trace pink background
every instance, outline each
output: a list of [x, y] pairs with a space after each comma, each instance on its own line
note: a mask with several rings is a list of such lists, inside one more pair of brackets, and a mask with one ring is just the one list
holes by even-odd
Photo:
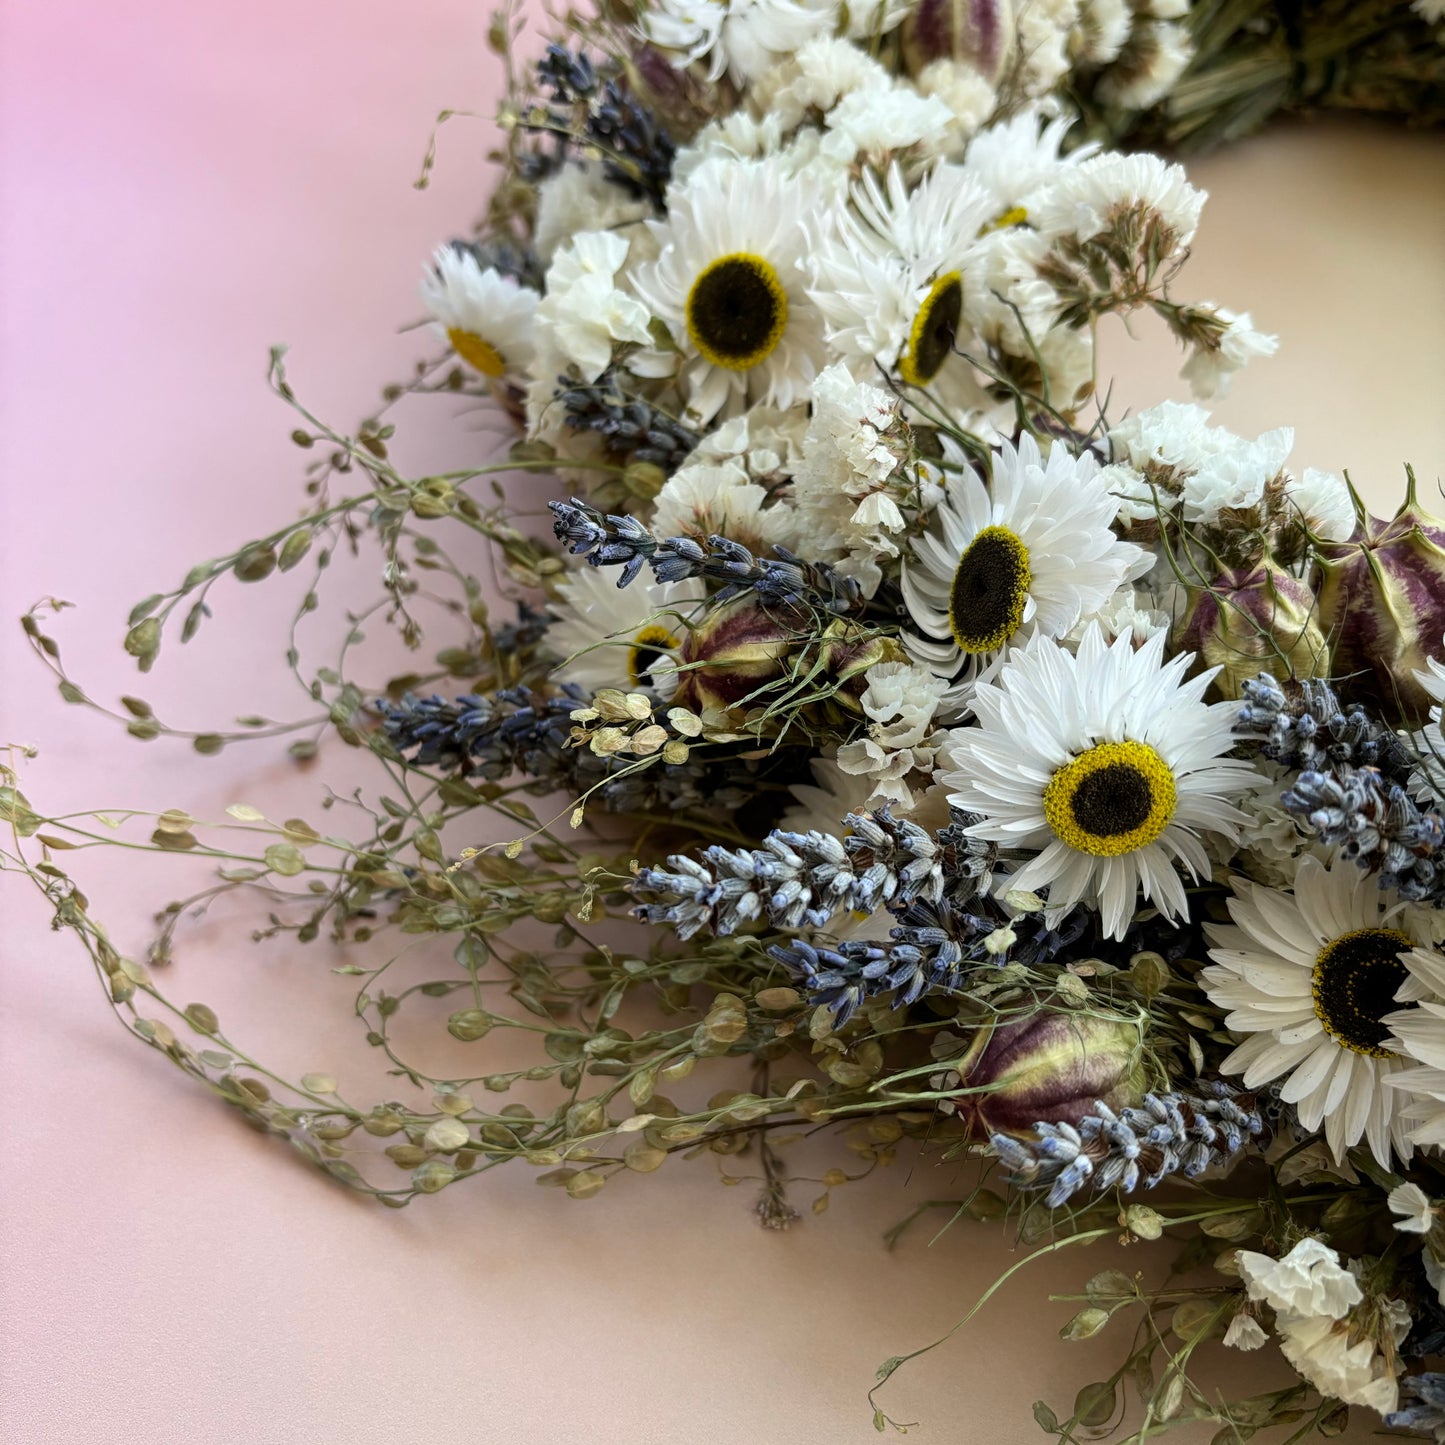
[[[829, 1215], [781, 1237], [755, 1228], [742, 1191], [717, 1188], [706, 1160], [668, 1166], [665, 1180], [627, 1179], [586, 1204], [536, 1189], [522, 1165], [394, 1214], [342, 1194], [249, 1130], [116, 1027], [76, 946], [51, 934], [39, 900], [13, 878], [0, 885], [0, 1141], [0, 1433], [13, 1442], [526, 1442], [860, 1442], [875, 1438], [862, 1400], [874, 1365], [945, 1330], [1014, 1257], [1002, 1233], [962, 1224], [929, 1249], [925, 1229], [888, 1256], [878, 1235], [920, 1200], [957, 1190], [951, 1170], [909, 1161], [835, 1194]], [[290, 342], [292, 378], [319, 412], [347, 426], [414, 354], [415, 280], [432, 244], [465, 226], [480, 203], [489, 128], [473, 121], [446, 127], [435, 185], [411, 189], [433, 114], [445, 104], [488, 110], [496, 75], [481, 7], [442, 0], [415, 7], [360, 0], [215, 6], [11, 1], [3, 57], [3, 422], [0, 426], [0, 615], [54, 592], [82, 608], [57, 628], [75, 675], [103, 700], [139, 690], [176, 726], [206, 727], [241, 711], [295, 712], [277, 630], [295, 588], [231, 589], [187, 656], [172, 646], [142, 683], [119, 652], [125, 612], [138, 597], [295, 512], [300, 496], [290, 417], [262, 386], [267, 346]], [[1247, 375], [1218, 418], [1242, 431], [1295, 425], [1294, 465], [1347, 467], [1382, 510], [1395, 498], [1405, 458], [1432, 484], [1445, 454], [1445, 279], [1440, 262], [1445, 180], [1441, 140], [1341, 125], [1277, 132], [1196, 167], [1213, 194], [1189, 284], [1283, 334], [1282, 355]], [[24, 783], [41, 808], [182, 806], [205, 818], [237, 800], [307, 812], [336, 761], [300, 779], [261, 746], [203, 761], [174, 743], [142, 745], [59, 699], [12, 623], [0, 629], [0, 738], [42, 745]], [[1152, 1257], [1093, 1250], [1016, 1282], [959, 1338], [899, 1377], [885, 1403], [923, 1439], [1004, 1444], [1042, 1439], [1028, 1412], [1039, 1394], [1058, 1406], [1112, 1365], [1116, 1341], [1057, 1342], [1071, 1305], [1045, 1302], [1109, 1263], [1149, 1268]], [[356, 1038], [327, 1030], [341, 995], [325, 950], [254, 949], [210, 925], [189, 935], [172, 977], [297, 1069], [364, 1069]], [[121, 946], [140, 950], [152, 910], [183, 884], [171, 861], [70, 855]], [[403, 461], [415, 470], [461, 463], [486, 449], [475, 423], [441, 404], [412, 417]], [[1137, 407], [1178, 392], [1176, 358], [1149, 328], [1115, 368], [1117, 401]], [[1263, 1382], [1275, 1365], [1270, 1351], [1218, 1363]]]

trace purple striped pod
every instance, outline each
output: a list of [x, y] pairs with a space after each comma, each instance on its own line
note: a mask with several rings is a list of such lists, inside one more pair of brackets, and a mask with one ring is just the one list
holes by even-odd
[[924, 0], [913, 8], [902, 28], [902, 45], [905, 62], [911, 74], [917, 75], [930, 63], [944, 59], [970, 64], [990, 84], [998, 84], [1008, 64], [1015, 40], [1014, 10], [1010, 0]]

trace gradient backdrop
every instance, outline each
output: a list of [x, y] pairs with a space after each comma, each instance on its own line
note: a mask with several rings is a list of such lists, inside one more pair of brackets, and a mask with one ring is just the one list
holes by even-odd
[[[954, 1174], [929, 1160], [836, 1192], [829, 1215], [783, 1236], [757, 1230], [744, 1191], [717, 1188], [708, 1162], [669, 1166], [667, 1180], [625, 1180], [588, 1204], [538, 1190], [521, 1166], [395, 1214], [344, 1195], [246, 1128], [116, 1027], [81, 956], [18, 881], [0, 879], [0, 1435], [15, 1445], [393, 1442], [818, 1445], [876, 1439], [862, 1398], [877, 1362], [940, 1334], [1015, 1257], [1001, 1234], [962, 1224], [929, 1248], [925, 1229], [887, 1255], [879, 1234], [921, 1199], [956, 1193]], [[295, 712], [278, 633], [295, 588], [230, 588], [192, 649], [169, 648], [142, 686], [119, 649], [125, 613], [137, 598], [295, 513], [300, 466], [287, 413], [262, 385], [268, 345], [289, 342], [293, 380], [318, 412], [348, 426], [414, 353], [415, 281], [433, 243], [467, 226], [482, 196], [486, 124], [458, 121], [445, 130], [435, 185], [411, 188], [434, 113], [445, 104], [488, 111], [497, 83], [480, 4], [254, 0], [244, 5], [8, 0], [3, 55], [0, 616], [53, 593], [80, 607], [58, 629], [74, 673], [103, 701], [140, 689], [175, 726], [208, 727], [240, 711]], [[1280, 356], [1246, 375], [1218, 418], [1242, 432], [1294, 424], [1296, 466], [1346, 467], [1381, 508], [1392, 504], [1408, 457], [1432, 486], [1445, 456], [1445, 148], [1439, 140], [1341, 124], [1278, 131], [1195, 168], [1212, 193], [1188, 289], [1244, 310], [1285, 339]], [[63, 704], [11, 620], [0, 626], [0, 738], [41, 745], [25, 786], [42, 808], [183, 806], [204, 818], [241, 799], [286, 814], [312, 809], [323, 780], [344, 784], [347, 760], [329, 758], [302, 780], [262, 746], [201, 760], [177, 744], [136, 744], [97, 717]], [[1004, 1445], [1041, 1439], [1028, 1407], [1041, 1394], [1059, 1406], [1113, 1363], [1114, 1341], [1054, 1342], [1073, 1306], [1044, 1299], [1131, 1255], [1094, 1250], [1006, 1288], [975, 1326], [898, 1378], [888, 1404], [924, 1440]], [[337, 1012], [343, 1001], [326, 952], [238, 944], [221, 919], [187, 932], [174, 986], [219, 1008], [228, 1026], [296, 1069], [373, 1069]], [[84, 856], [76, 868], [123, 949], [142, 949], [152, 910], [185, 885], [184, 863]], [[1138, 347], [1111, 337], [1116, 409], [1181, 394], [1168, 344], [1148, 327]], [[405, 466], [459, 465], [488, 447], [480, 424], [441, 404], [411, 414]], [[1263, 1382], [1277, 1365], [1270, 1350], [1218, 1363]]]

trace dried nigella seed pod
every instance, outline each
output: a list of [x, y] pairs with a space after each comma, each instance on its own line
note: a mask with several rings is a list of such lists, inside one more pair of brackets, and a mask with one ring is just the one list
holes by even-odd
[[949, 60], [971, 64], [991, 85], [999, 81], [1013, 48], [1015, 29], [1013, 7], [1009, 0], [923, 0], [908, 16], [902, 29], [903, 52], [909, 72], [916, 75], [934, 60]]
[[1257, 567], [1227, 570], [1209, 586], [1191, 590], [1189, 606], [1175, 639], [1178, 648], [1194, 652], [1205, 666], [1221, 668], [1215, 684], [1226, 698], [1238, 699], [1244, 683], [1264, 673], [1300, 680], [1330, 675], [1330, 651], [1318, 619], [1317, 602], [1309, 584], [1267, 558]]

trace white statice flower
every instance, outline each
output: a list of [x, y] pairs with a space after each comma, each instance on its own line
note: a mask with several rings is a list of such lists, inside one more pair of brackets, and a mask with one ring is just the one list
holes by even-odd
[[421, 297], [438, 330], [460, 359], [490, 379], [525, 373], [535, 354], [534, 336], [539, 297], [535, 291], [489, 267], [484, 269], [473, 252], [462, 246], [440, 246], [420, 285]]
[[1234, 1316], [1223, 1337], [1222, 1343], [1226, 1346], [1244, 1351], [1250, 1351], [1263, 1347], [1267, 1342], [1268, 1336], [1256, 1318], [1244, 1310]]
[[1412, 0], [1412, 10], [1417, 14], [1430, 23], [1437, 23], [1445, 21], [1445, 0]]
[[997, 92], [988, 79], [969, 63], [945, 58], [930, 61], [917, 76], [915, 82], [919, 93], [939, 99], [950, 111], [953, 121], [949, 137], [954, 143], [950, 150], [959, 150], [992, 115], [997, 105]]
[[1418, 1184], [1407, 1182], [1393, 1188], [1387, 1196], [1387, 1205], [1392, 1212], [1401, 1217], [1394, 1221], [1395, 1230], [1405, 1233], [1428, 1234], [1433, 1227], [1435, 1220], [1435, 1208], [1430, 1198]]
[[1187, 248], [1196, 233], [1206, 194], [1189, 183], [1183, 167], [1149, 153], [1124, 154], [1110, 151], [1090, 157], [1079, 165], [1060, 167], [1032, 219], [1040, 231], [1052, 237], [1073, 236], [1082, 242], [1111, 233], [1123, 219], [1133, 228], [1134, 218], [1142, 214], [1155, 225], [1157, 258], [1163, 261]]
[[566, 679], [593, 693], [607, 687], [629, 691], [647, 689], [665, 698], [677, 689], [676, 657], [683, 640], [687, 620], [705, 594], [702, 583], [695, 579], [678, 583], [660, 583], [642, 574], [625, 588], [618, 588], [612, 575], [589, 566], [573, 569], [557, 588], [560, 600], [557, 619], [546, 631], [548, 649], [565, 661]]
[[947, 377], [955, 382], [938, 400], [952, 415], [987, 402], [965, 362], [958, 356], [965, 292], [974, 284], [975, 263], [983, 264], [978, 234], [990, 218], [990, 200], [961, 167], [942, 163], [911, 189], [896, 164], [882, 178], [868, 170], [852, 189], [849, 206], [834, 208], [821, 228], [810, 261], [810, 295], [825, 319], [829, 348], [859, 376], [894, 371], [908, 387], [930, 388]]
[[1017, 62], [1011, 81], [1023, 97], [1041, 97], [1052, 91], [1070, 70], [1071, 60], [1069, 49], [1071, 36], [1079, 16], [1079, 0], [1027, 0], [1014, 6], [1015, 15]]
[[1211, 311], [1224, 325], [1224, 329], [1211, 344], [1195, 346], [1179, 375], [1189, 383], [1194, 396], [1206, 399], [1226, 396], [1234, 373], [1256, 358], [1272, 356], [1279, 349], [1277, 336], [1256, 331], [1249, 313], [1237, 313], [1211, 302], [1203, 302], [1193, 309]]
[[1237, 705], [1202, 701], [1216, 670], [1185, 678], [1195, 659], [1187, 652], [1165, 662], [1162, 633], [1136, 650], [1126, 636], [1106, 646], [1101, 630], [1090, 628], [1074, 653], [1041, 633], [1009, 653], [994, 682], [977, 684], [971, 704], [979, 725], [956, 730], [952, 743], [951, 802], [982, 819], [968, 829], [969, 835], [1037, 854], [995, 888], [1048, 892], [1049, 911], [1062, 913], [1079, 902], [1099, 909], [1106, 936], [1123, 938], [1141, 893], [1169, 920], [1188, 917], [1188, 903], [1176, 864], [1196, 878], [1209, 876], [1209, 860], [1198, 834], [1215, 832], [1234, 840], [1245, 817], [1232, 801], [1259, 781], [1250, 765], [1230, 758]]
[[1337, 1252], [1316, 1238], [1306, 1236], [1279, 1260], [1258, 1252], [1239, 1250], [1233, 1258], [1250, 1300], [1266, 1303], [1278, 1312], [1301, 1317], [1309, 1316], [1340, 1320], [1365, 1299], [1356, 1277], [1341, 1263]]
[[642, 351], [628, 363], [641, 375], [668, 376], [678, 369], [690, 419], [710, 422], [730, 401], [736, 409], [752, 401], [787, 408], [803, 397], [823, 361], [822, 322], [807, 295], [802, 261], [808, 246], [804, 220], [815, 208], [813, 189], [800, 177], [787, 178], [774, 161], [736, 162], [713, 160], [696, 169], [686, 184], [671, 188], [666, 220], [648, 222], [660, 250], [657, 261], [638, 268], [632, 279], [637, 294], [671, 334], [677, 352]]
[[921, 94], [906, 84], [890, 84], [886, 88], [850, 91], [825, 117], [820, 153], [837, 164], [883, 169], [897, 156], [938, 157], [947, 151], [954, 117], [946, 103], [939, 98]]
[[812, 38], [835, 32], [840, 9], [837, 0], [657, 0], [644, 11], [641, 32], [644, 38], [671, 56], [679, 67], [707, 59], [707, 76], [715, 82], [725, 74], [738, 83], [755, 80], [782, 56], [792, 54]]
[[1123, 419], [1108, 432], [1114, 464], [1106, 469], [1106, 482], [1120, 501], [1120, 515], [1131, 521], [1149, 519], [1179, 503], [1184, 521], [1192, 525], [1216, 525], [1225, 510], [1244, 511], [1261, 505], [1268, 485], [1280, 476], [1294, 440], [1292, 428], [1277, 428], [1250, 440], [1209, 424], [1210, 412], [1194, 404], [1166, 401]]
[[1411, 1318], [1402, 1300], [1381, 1301], [1381, 1328], [1391, 1345], [1387, 1355], [1374, 1337], [1353, 1330], [1348, 1319], [1335, 1320], [1325, 1316], [1282, 1316], [1275, 1322], [1282, 1352], [1298, 1372], [1322, 1394], [1350, 1405], [1364, 1406], [1384, 1415], [1397, 1409], [1399, 1396], [1395, 1350], [1409, 1332]]
[[771, 114], [756, 119], [746, 111], [740, 110], [711, 121], [699, 131], [690, 144], [676, 151], [669, 184], [678, 185], [686, 183], [697, 169], [710, 160], [741, 161], [777, 158], [784, 152], [784, 128], [776, 116]]
[[860, 705], [869, 722], [866, 735], [838, 748], [837, 765], [849, 775], [870, 780], [873, 789], [870, 805], [892, 804], [897, 812], [911, 812], [915, 800], [906, 780], [912, 774], [932, 775], [937, 747], [928, 741], [932, 722], [948, 685], [920, 665], [907, 663], [880, 663], [869, 669]]
[[900, 418], [898, 398], [876, 387], [855, 381], [845, 366], [837, 362], [820, 373], [813, 388], [813, 412], [791, 488], [804, 548], [816, 559], [837, 562], [840, 573], [857, 579], [867, 595], [872, 595], [883, 578], [878, 559], [897, 557], [900, 548], [895, 539], [908, 522], [898, 500], [915, 487], [901, 470], [910, 453], [908, 433]]
[[[1257, 1089], [1281, 1077], [1280, 1098], [1296, 1107], [1303, 1127], [1322, 1131], [1337, 1161], [1363, 1138], [1381, 1167], [1390, 1168], [1392, 1151], [1403, 1161], [1413, 1153], [1405, 1107], [1414, 1092], [1390, 1087], [1389, 1080], [1401, 1071], [1397, 994], [1411, 982], [1410, 953], [1423, 938], [1419, 910], [1407, 909], [1350, 859], [1325, 862], [1308, 853], [1300, 858], [1290, 894], [1235, 877], [1229, 907], [1232, 925], [1204, 924], [1213, 962], [1200, 976], [1209, 1000], [1227, 1011], [1225, 1027], [1246, 1037], [1221, 1063], [1223, 1073], [1242, 1075], [1246, 1089]], [[1405, 996], [1418, 999], [1429, 990], [1417, 984]]]
[[1348, 485], [1338, 475], [1307, 466], [1300, 478], [1291, 478], [1285, 489], [1287, 511], [1298, 518], [1314, 537], [1339, 543], [1348, 540], [1355, 528], [1357, 515]]
[[1111, 529], [1118, 505], [1100, 480], [1097, 463], [1089, 453], [1076, 457], [1060, 442], [1053, 443], [1046, 460], [1033, 437], [1024, 433], [1016, 447], [1004, 441], [994, 458], [990, 487], [968, 467], [948, 479], [946, 495], [902, 566], [902, 591], [912, 625], [901, 637], [908, 654], [943, 677], [969, 679], [1001, 648], [1034, 632], [1049, 638], [1064, 637], [1086, 613], [1098, 610], [1123, 584], [1139, 574], [1151, 559], [1136, 545], [1121, 541]]
[[1168, 94], [1192, 58], [1194, 52], [1187, 27], [1165, 20], [1149, 19], [1135, 26], [1125, 52], [1100, 80], [1096, 93], [1107, 104], [1133, 110], [1144, 110], [1154, 105]]
[[887, 69], [859, 47], [842, 38], [830, 35], [813, 39], [763, 74], [750, 89], [749, 100], [755, 114], [775, 120], [784, 132], [793, 131], [811, 116], [827, 115], [850, 93], [884, 93], [895, 84]]

